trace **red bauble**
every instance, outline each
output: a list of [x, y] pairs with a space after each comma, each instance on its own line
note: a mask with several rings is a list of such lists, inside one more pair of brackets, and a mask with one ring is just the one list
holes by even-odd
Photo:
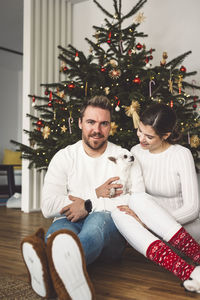
[[196, 109], [197, 107], [197, 105], [195, 104], [193, 104], [193, 108]]
[[184, 73], [186, 72], [186, 68], [183, 66], [181, 66], [180, 71]]
[[37, 131], [41, 131], [41, 127], [37, 127]]
[[111, 42], [111, 40], [107, 40], [107, 43], [110, 44]]
[[74, 83], [70, 83], [69, 85], [68, 83], [68, 88], [71, 90], [75, 88], [75, 87]]
[[49, 92], [46, 88], [45, 93], [46, 96], [47, 94], [48, 96]]
[[106, 68], [102, 67], [101, 68], [101, 72], [105, 72], [106, 70]]
[[51, 101], [50, 103], [49, 101], [48, 106], [48, 107], [52, 107], [53, 106]]
[[136, 48], [139, 50], [141, 50], [143, 46], [139, 43], [136, 45]]
[[40, 120], [38, 120], [37, 123], [38, 126], [43, 126], [43, 122]]
[[63, 70], [65, 73], [68, 69], [66, 65], [63, 69]]
[[151, 56], [150, 54], [149, 59], [152, 60], [153, 58], [152, 54]]
[[141, 79], [139, 77], [135, 77], [133, 80], [134, 83], [139, 84], [141, 83]]

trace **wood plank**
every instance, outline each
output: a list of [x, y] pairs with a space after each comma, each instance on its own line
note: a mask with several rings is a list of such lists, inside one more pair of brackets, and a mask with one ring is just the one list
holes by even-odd
[[[127, 248], [121, 261], [109, 263], [96, 262], [87, 268], [96, 291], [97, 300], [161, 300], [178, 299], [176, 300], [200, 299], [200, 294], [186, 292], [180, 285], [180, 281], [172, 274], [149, 261], [144, 257], [131, 248]], [[36, 212], [28, 214], [24, 213], [17, 209], [8, 209], [5, 207], [0, 207], [0, 274], [8, 274], [17, 276], [21, 280], [27, 281], [27, 272], [21, 256], [20, 247], [21, 240], [26, 236], [36, 231], [39, 227], [43, 227], [46, 231], [51, 223], [51, 220], [44, 218], [40, 212]]]

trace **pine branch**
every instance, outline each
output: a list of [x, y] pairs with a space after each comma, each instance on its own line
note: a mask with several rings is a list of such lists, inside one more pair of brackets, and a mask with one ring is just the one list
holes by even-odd
[[122, 22], [123, 21], [128, 18], [132, 16], [138, 12], [143, 6], [147, 1], [148, 0], [140, 0], [133, 8], [129, 13], [122, 18]]
[[183, 61], [188, 55], [192, 53], [192, 51], [187, 51], [189, 52], [185, 52], [185, 53], [180, 55], [166, 64], [165, 67], [168, 68], [166, 67], [171, 67], [172, 71], [174, 69], [183, 62]]
[[92, 1], [104, 12], [104, 14], [111, 18], [113, 18], [113, 15], [111, 14], [100, 5], [99, 2], [98, 2], [95, 0]]

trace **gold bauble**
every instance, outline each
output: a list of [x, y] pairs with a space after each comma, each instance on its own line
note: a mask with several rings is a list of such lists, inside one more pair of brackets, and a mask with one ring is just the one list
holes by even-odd
[[190, 139], [190, 146], [193, 148], [198, 148], [198, 147], [200, 144], [200, 140], [198, 136], [199, 135], [192, 135]]

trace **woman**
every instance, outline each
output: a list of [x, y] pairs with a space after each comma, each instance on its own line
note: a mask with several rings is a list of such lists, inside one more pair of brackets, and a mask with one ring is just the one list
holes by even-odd
[[[138, 135], [140, 143], [130, 150], [140, 163], [142, 168], [146, 191], [148, 194], [135, 195], [130, 201], [129, 206], [120, 206], [119, 210], [115, 210], [112, 214], [115, 223], [121, 233], [135, 249], [150, 259], [173, 273], [182, 280], [186, 289], [200, 293], [200, 267], [195, 267], [190, 265], [176, 254], [170, 247], [157, 237], [158, 235], [165, 241], [189, 257], [196, 263], [200, 264], [200, 247], [194, 239], [185, 229], [191, 229], [196, 220], [199, 215], [198, 183], [193, 159], [190, 151], [186, 148], [180, 145], [176, 144], [179, 139], [179, 135], [176, 128], [176, 116], [173, 110], [169, 106], [161, 104], [154, 104], [145, 111], [141, 116], [138, 130]], [[194, 235], [196, 233], [200, 234], [200, 226], [196, 225], [196, 231], [190, 232]], [[135, 213], [145, 225], [145, 226], [138, 222]]]

